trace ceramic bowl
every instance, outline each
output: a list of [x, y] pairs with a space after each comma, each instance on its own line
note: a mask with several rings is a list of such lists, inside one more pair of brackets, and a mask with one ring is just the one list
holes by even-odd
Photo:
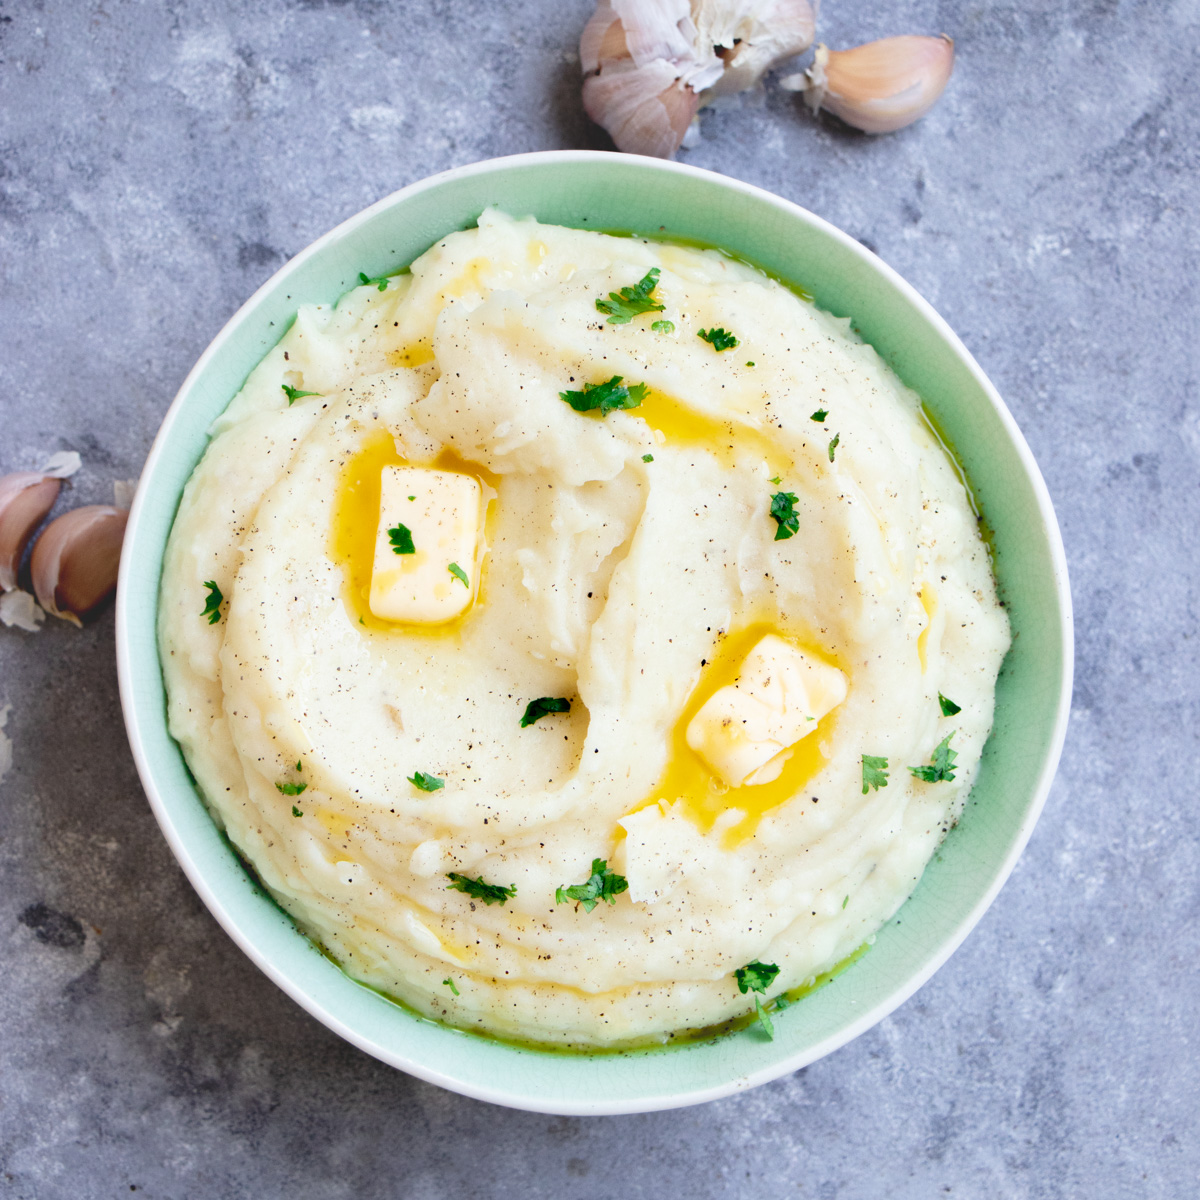
[[[122, 703], [133, 753], [153, 810], [175, 855], [203, 900], [231, 937], [272, 980], [330, 1029], [386, 1063], [462, 1094], [520, 1108], [567, 1114], [626, 1113], [688, 1105], [750, 1088], [811, 1063], [866, 1030], [910, 996], [953, 952], [991, 903], [1030, 835], [1050, 785], [1064, 736], [1072, 671], [1071, 609], [1060, 532], [1038, 467], [1001, 398], [956, 336], [923, 299], [875, 255], [813, 214], [750, 185], [678, 164], [615, 154], [555, 151], [494, 160], [444, 173], [405, 188], [345, 222], [289, 262], [236, 313], [196, 364], [167, 413], [142, 475], [125, 538], [117, 606], [117, 644]], [[995, 722], [966, 811], [899, 914], [880, 931], [872, 948], [842, 974], [776, 1017], [773, 1042], [752, 1030], [673, 1047], [618, 1054], [570, 1055], [514, 1046], [431, 1023], [354, 982], [314, 948], [267, 895], [210, 819], [166, 726], [164, 691], [155, 634], [158, 587], [164, 547], [184, 484], [206, 448], [208, 428], [304, 303], [331, 303], [356, 284], [360, 270], [373, 277], [404, 267], [447, 232], [470, 227], [486, 206], [584, 229], [636, 231], [717, 245], [812, 293], [820, 307], [846, 317], [922, 398], [962, 463], [993, 537], [995, 571], [1015, 637], [997, 687]]]

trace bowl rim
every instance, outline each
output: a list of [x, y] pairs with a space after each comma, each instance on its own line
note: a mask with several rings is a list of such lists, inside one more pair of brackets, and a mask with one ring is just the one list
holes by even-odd
[[[236, 944], [265, 975], [322, 1024], [366, 1053], [415, 1077], [472, 1098], [518, 1109], [566, 1115], [614, 1115], [686, 1107], [744, 1091], [798, 1070], [853, 1040], [908, 1000], [949, 959], [991, 905], [1026, 846], [1047, 799], [1061, 754], [1070, 710], [1074, 661], [1073, 615], [1064, 544], [1046, 484], [1023, 434], [994, 386], [945, 320], [898, 272], [837, 227], [803, 207], [755, 185], [687, 164], [600, 151], [543, 151], [492, 158], [439, 172], [399, 189], [343, 221], [290, 259], [252, 294], [225, 323], [186, 376], [165, 414], [146, 459], [131, 508], [121, 559], [115, 611], [117, 672], [123, 714], [134, 762], [151, 808], [174, 856], [207, 909]], [[544, 1103], [513, 1095], [502, 1086], [485, 1086], [461, 1080], [427, 1063], [396, 1052], [348, 1024], [340, 1015], [290, 979], [240, 924], [188, 845], [158, 783], [142, 732], [133, 659], [129, 589], [123, 583], [133, 575], [136, 536], [148, 503], [148, 484], [164, 455], [194, 384], [264, 297], [284, 278], [389, 208], [458, 180], [542, 164], [607, 162], [620, 163], [623, 169], [688, 176], [749, 196], [817, 229], [884, 276], [934, 329], [973, 378], [1002, 425], [1031, 487], [1046, 539], [1057, 593], [1062, 662], [1053, 725], [1027, 808], [990, 885], [941, 942], [923, 966], [853, 1020], [820, 1041], [734, 1079], [672, 1095], [644, 1099], [548, 1098]]]

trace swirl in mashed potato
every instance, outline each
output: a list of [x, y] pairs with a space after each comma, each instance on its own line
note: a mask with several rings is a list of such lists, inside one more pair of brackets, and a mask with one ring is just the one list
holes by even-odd
[[[866, 943], [907, 897], [965, 801], [992, 721], [994, 683], [1010, 638], [974, 513], [955, 467], [923, 419], [918, 399], [847, 326], [761, 273], [722, 254], [519, 221], [489, 210], [474, 229], [445, 237], [400, 276], [354, 289], [335, 306], [306, 306], [223, 414], [187, 487], [166, 552], [159, 625], [171, 725], [208, 805], [279, 904], [354, 977], [437, 1019], [524, 1040], [595, 1047], [663, 1039], [754, 1011], [734, 972], [752, 962], [779, 966], [761, 1001], [803, 986]], [[405, 564], [381, 502], [416, 479], [437, 520], [437, 471], [479, 500], [447, 500], [464, 553], [429, 585], [410, 579], [433, 616], [382, 617], [381, 589]], [[595, 304], [652, 271], [654, 309], [614, 323]], [[636, 407], [578, 412], [563, 397], [617, 377]], [[598, 859], [629, 886], [590, 906], [558, 891], [588, 880]], [[528, 704], [544, 697], [570, 703], [522, 725]], [[222, 600], [214, 621], [201, 616], [210, 582]]]

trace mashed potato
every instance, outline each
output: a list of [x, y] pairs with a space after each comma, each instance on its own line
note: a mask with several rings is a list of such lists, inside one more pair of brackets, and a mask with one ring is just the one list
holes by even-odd
[[[810, 982], [861, 947], [901, 905], [964, 803], [992, 720], [994, 683], [1010, 637], [976, 519], [956, 469], [923, 420], [918, 399], [848, 327], [777, 283], [721, 254], [549, 226], [486, 212], [475, 229], [447, 236], [399, 276], [358, 287], [335, 306], [306, 307], [226, 410], [185, 492], [166, 554], [159, 627], [171, 725], [208, 805], [275, 898], [351, 975], [430, 1016], [503, 1036], [588, 1047], [660, 1040], [740, 1016]], [[403, 573], [406, 535], [429, 578], [414, 620], [388, 619], [381, 596]], [[457, 574], [428, 550], [431, 522], [445, 524]]]

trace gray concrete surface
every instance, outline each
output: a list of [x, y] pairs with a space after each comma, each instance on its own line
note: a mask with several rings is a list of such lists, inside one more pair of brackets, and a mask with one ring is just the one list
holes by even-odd
[[[682, 157], [796, 199], [870, 244], [939, 307], [1004, 393], [1044, 470], [1064, 528], [1078, 615], [1078, 684], [1065, 758], [1045, 814], [1013, 879], [962, 951], [908, 1004], [845, 1050], [755, 1093], [681, 1112], [586, 1121], [522, 1114], [463, 1099], [392, 1071], [337, 1040], [273, 987], [216, 927], [175, 865], [144, 801], [125, 743], [114, 678], [111, 612], [83, 633], [60, 625], [32, 637], [0, 628], [0, 693], [14, 760], [0, 790], [0, 1197], [410, 1197], [414, 1200], [561, 1197], [1187, 1197], [1197, 1194], [1200, 1001], [1197, 604], [1200, 456], [1197, 326], [1200, 10], [1194, 0], [981, 3], [964, 0], [827, 1], [821, 34], [837, 46], [889, 33], [948, 31], [958, 40], [959, 66], [943, 104], [912, 130], [876, 141], [809, 118], [778, 88], [705, 117], [703, 143]], [[136, 476], [162, 414], [189, 367], [238, 304], [291, 253], [374, 199], [440, 168], [528, 149], [608, 145], [580, 116], [575, 48], [588, 0], [355, 0], [87, 0], [0, 0], [0, 471], [29, 466], [44, 449], [77, 448], [86, 460], [69, 502], [107, 500], [113, 480]]]

